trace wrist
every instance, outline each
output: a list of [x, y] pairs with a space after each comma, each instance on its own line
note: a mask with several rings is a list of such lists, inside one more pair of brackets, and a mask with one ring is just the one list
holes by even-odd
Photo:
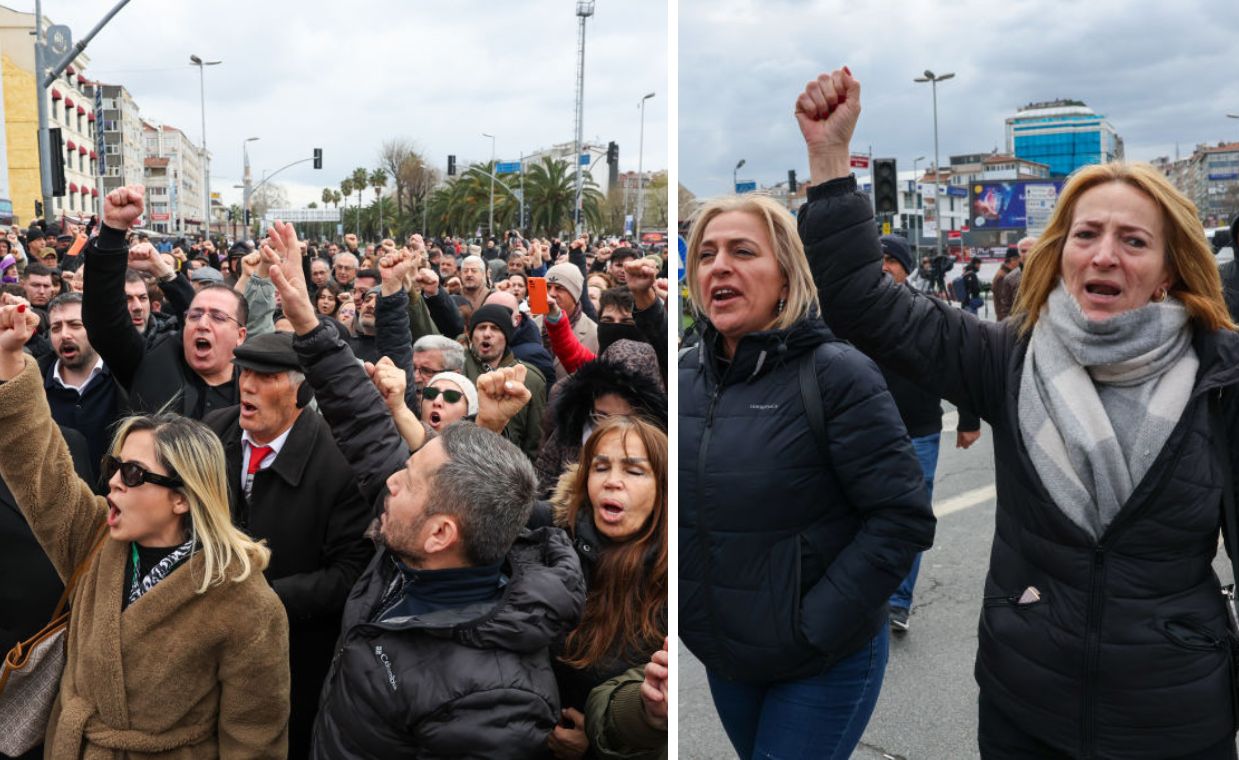
[[380, 290], [380, 295], [386, 297], [394, 295], [404, 289], [402, 283], [398, 281], [385, 281], [381, 283]]
[[634, 302], [635, 310], [642, 311], [653, 305], [656, 299], [655, 289], [650, 288], [632, 292]]
[[155, 270], [154, 274], [157, 281], [161, 283], [168, 283], [174, 280], [177, 274], [175, 270], [165, 267]]
[[7, 351], [0, 351], [0, 382], [6, 382], [15, 378], [22, 372], [25, 366], [25, 361], [23, 352], [20, 349], [15, 352]]
[[827, 145], [810, 147], [808, 153], [811, 182], [816, 185], [824, 182], [846, 176], [850, 173], [850, 155], [848, 145]]

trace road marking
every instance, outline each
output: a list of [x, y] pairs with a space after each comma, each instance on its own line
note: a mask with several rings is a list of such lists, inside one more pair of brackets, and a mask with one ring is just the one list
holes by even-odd
[[933, 509], [936, 516], [941, 517], [988, 502], [996, 497], [996, 487], [993, 483], [948, 498], [934, 504]]

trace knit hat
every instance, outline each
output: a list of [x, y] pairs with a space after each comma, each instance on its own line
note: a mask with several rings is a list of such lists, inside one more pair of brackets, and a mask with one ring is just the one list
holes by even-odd
[[468, 255], [473, 255], [480, 256], [482, 252], [481, 246], [474, 244], [468, 245]]
[[428, 382], [427, 387], [439, 380], [446, 380], [458, 386], [467, 400], [467, 416], [474, 417], [478, 414], [479, 403], [477, 390], [473, 382], [463, 375], [455, 372], [446, 371], [435, 374]]
[[907, 239], [896, 235], [883, 235], [880, 239], [881, 246], [883, 254], [896, 260], [904, 269], [906, 274], [910, 274], [915, 271], [912, 257]]
[[477, 326], [484, 322], [495, 324], [505, 336], [505, 342], [510, 349], [511, 340], [515, 327], [513, 322], [514, 316], [511, 310], [504, 306], [494, 303], [483, 305], [474, 312], [470, 324], [470, 337]]
[[570, 263], [555, 264], [547, 271], [546, 278], [548, 284], [555, 284], [567, 289], [574, 299], [579, 302], [584, 284], [584, 280], [579, 267]]

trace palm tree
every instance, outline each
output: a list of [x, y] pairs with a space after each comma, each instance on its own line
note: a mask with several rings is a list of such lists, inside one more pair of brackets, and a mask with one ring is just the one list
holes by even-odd
[[[354, 184], [351, 175], [340, 182], [340, 190], [343, 196], [343, 200], [345, 201], [345, 216], [348, 214], [348, 208], [347, 199], [352, 193], [354, 189]], [[345, 222], [345, 229], [347, 228], [346, 224], [346, 220], [341, 220]]]
[[[531, 229], [552, 237], [572, 225], [572, 212], [575, 201], [575, 177], [570, 164], [545, 156], [541, 161], [528, 167], [525, 178], [525, 195]], [[603, 225], [602, 206], [604, 199], [597, 185], [587, 171], [583, 181], [582, 202], [583, 212], [587, 226], [597, 229]]]
[[[368, 184], [369, 173], [366, 169], [359, 167], [353, 171], [351, 177], [354, 188], [358, 194], [358, 219], [360, 219], [360, 211], [363, 204], [362, 198], [364, 191]], [[360, 238], [360, 223], [358, 222], [357, 234]]]
[[382, 196], [382, 191], [387, 182], [388, 176], [386, 171], [382, 168], [378, 168], [369, 174], [369, 182], [373, 189], [379, 202], [378, 217], [378, 237], [380, 240], [386, 237], [383, 227], [383, 220], [381, 200]]

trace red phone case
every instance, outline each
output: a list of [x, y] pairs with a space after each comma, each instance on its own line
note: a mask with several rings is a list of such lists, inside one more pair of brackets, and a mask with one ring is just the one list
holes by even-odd
[[546, 279], [543, 277], [530, 277], [528, 280], [528, 301], [531, 314], [539, 315], [545, 315], [549, 313], [548, 293]]

